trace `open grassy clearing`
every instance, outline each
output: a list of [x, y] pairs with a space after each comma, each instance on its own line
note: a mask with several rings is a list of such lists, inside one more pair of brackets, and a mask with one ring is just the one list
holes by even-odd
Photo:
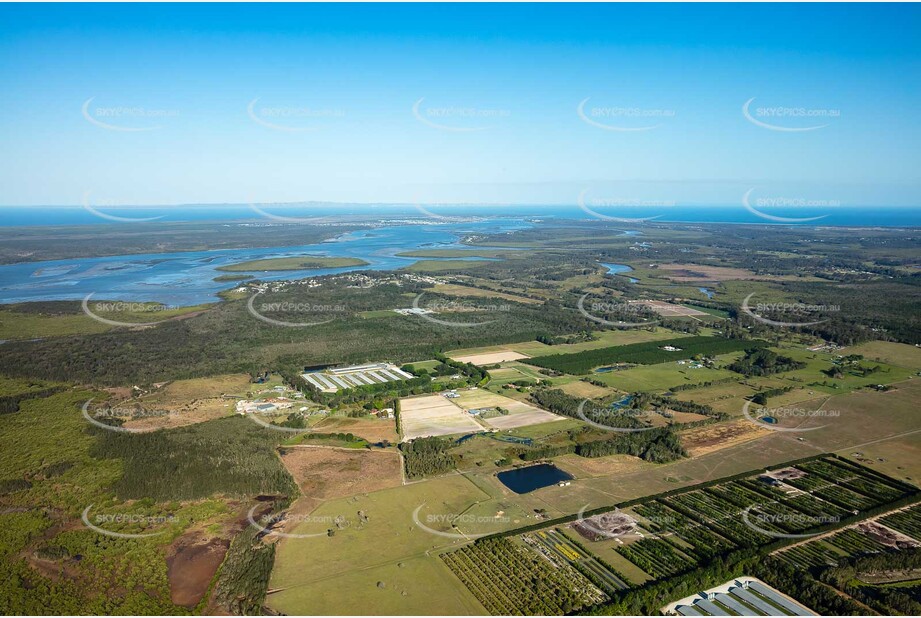
[[799, 361], [806, 362], [807, 368], [785, 372], [773, 376], [810, 385], [815, 384], [815, 388], [834, 394], [878, 384], [887, 384], [903, 380], [912, 376], [914, 372], [910, 369], [863, 359], [859, 365], [866, 367], [879, 366], [879, 370], [864, 376], [857, 375], [851, 369], [843, 368], [843, 377], [831, 377], [821, 372], [832, 367], [836, 356], [826, 353], [809, 351], [799, 347], [782, 346], [776, 349], [779, 353]]
[[869, 361], [881, 362], [918, 371], [921, 370], [921, 348], [906, 344], [892, 342], [872, 341], [849, 347], [842, 350], [842, 354], [861, 354]]
[[[675, 386], [689, 384], [697, 384], [741, 376], [727, 369], [693, 368], [688, 364], [680, 365], [675, 361], [664, 363], [634, 367], [629, 369], [592, 374], [592, 378], [619, 390], [629, 392], [635, 391], [664, 392]], [[721, 355], [718, 359], [719, 366], [735, 358], [738, 354], [732, 355]]]
[[269, 607], [285, 615], [307, 614], [312, 615], [387, 615], [402, 616], [425, 615], [489, 615], [477, 600], [457, 579], [437, 556], [418, 556], [394, 563], [341, 574], [335, 577], [286, 588], [272, 594], [266, 599]]
[[485, 298], [497, 298], [525, 304], [538, 304], [542, 302], [541, 300], [518, 295], [511, 294], [474, 287], [456, 284], [437, 284], [427, 290], [429, 291], [445, 295], [462, 297]]
[[921, 487], [921, 431], [893, 439], [866, 445], [855, 448], [846, 448], [837, 452], [840, 456], [854, 460], [865, 466], [897, 479], [916, 485]]
[[450, 357], [499, 352], [511, 350], [529, 357], [578, 352], [618, 345], [625, 345], [673, 338], [677, 334], [670, 330], [660, 327], [653, 327], [653, 330], [620, 330], [598, 331], [594, 332], [595, 340], [570, 344], [548, 345], [535, 341], [531, 341], [453, 350], [447, 353]]
[[595, 399], [604, 397], [614, 392], [613, 388], [600, 387], [590, 383], [579, 380], [574, 380], [560, 385], [560, 389], [564, 392], [575, 397]]
[[672, 281], [690, 283], [703, 283], [715, 281], [746, 280], [761, 280], [776, 281], [793, 278], [788, 276], [759, 275], [751, 271], [740, 268], [723, 267], [708, 265], [670, 263], [668, 264], [659, 264], [655, 270]]
[[47, 315], [32, 313], [21, 313], [5, 308], [0, 310], [0, 339], [7, 340], [58, 337], [70, 335], [99, 333], [115, 328], [93, 319], [83, 313], [62, 315]]
[[921, 394], [921, 380], [913, 379], [895, 384], [892, 390], [885, 392], [860, 391], [812, 401], [811, 405], [801, 404], [805, 410], [816, 409], [821, 405], [823, 410], [834, 412], [837, 416], [819, 417], [810, 421], [811, 426], [826, 425], [821, 428], [801, 434], [807, 442], [827, 451], [838, 451], [878, 440], [882, 440], [917, 430], [917, 402]]
[[[269, 607], [288, 613], [316, 613], [313, 595], [326, 586], [334, 588], [342, 596], [341, 580], [350, 582], [347, 596], [357, 597], [354, 605], [348, 599], [327, 597], [330, 603], [348, 603], [350, 609], [358, 613], [374, 613], [375, 609], [362, 602], [378, 591], [377, 581], [385, 581], [384, 591], [406, 589], [409, 593], [407, 603], [425, 603], [432, 613], [461, 614], [478, 611], [467, 596], [457, 593], [464, 588], [456, 579], [443, 579], [443, 572], [432, 567], [430, 552], [462, 544], [465, 538], [449, 536], [461, 533], [451, 528], [451, 522], [464, 515], [458, 526], [467, 534], [488, 533], [532, 523], [534, 519], [513, 501], [494, 497], [461, 475], [449, 475], [396, 488], [326, 502], [310, 514], [319, 520], [343, 515], [351, 523], [331, 537], [285, 538], [279, 541], [270, 589], [281, 588], [285, 591], [270, 595], [267, 600]], [[413, 574], [415, 583], [387, 578], [382, 573], [395, 578], [401, 562], [405, 569], [414, 558], [423, 561]], [[321, 532], [327, 528], [322, 523], [304, 522], [290, 532], [305, 534]], [[433, 589], [446, 591], [442, 597], [428, 596], [426, 601], [418, 599], [430, 577]], [[421, 506], [417, 520], [433, 530], [448, 533], [447, 538], [424, 530], [413, 518], [414, 511]], [[356, 515], [360, 509], [368, 518], [364, 523]]]

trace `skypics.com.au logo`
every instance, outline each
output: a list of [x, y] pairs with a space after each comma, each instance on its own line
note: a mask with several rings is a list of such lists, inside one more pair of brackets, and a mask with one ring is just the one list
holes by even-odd
[[811, 427], [785, 427], [780, 425], [783, 421], [803, 423], [812, 419], [836, 418], [840, 417], [840, 410], [813, 409], [793, 407], [782, 407], [772, 408], [762, 407], [751, 410], [752, 401], [745, 401], [741, 412], [746, 419], [760, 427], [779, 432], [804, 432], [817, 430], [827, 426], [823, 425]]
[[166, 410], [150, 410], [132, 407], [114, 407], [96, 408], [90, 413], [91, 398], [82, 405], [81, 412], [85, 420], [95, 426], [108, 431], [124, 433], [141, 433], [151, 430], [122, 427], [121, 423], [127, 420], [136, 420], [168, 417], [171, 413]]
[[468, 321], [454, 321], [433, 317], [434, 315], [446, 313], [459, 314], [469, 313], [476, 314], [484, 313], [503, 314], [509, 313], [512, 307], [508, 304], [475, 303], [468, 301], [437, 299], [424, 306], [420, 303], [424, 295], [424, 291], [415, 297], [412, 304], [412, 309], [408, 313], [433, 323], [454, 328], [482, 327], [494, 323], [498, 319]]
[[[83, 510], [81, 520], [87, 528], [103, 535], [117, 538], [136, 539], [158, 536], [168, 531], [168, 527], [163, 526], [176, 522], [176, 517], [172, 515], [162, 516], [152, 516], [141, 513], [124, 513], [106, 514], [98, 513], [90, 518], [90, 512], [94, 505], [92, 503]], [[152, 527], [162, 527], [162, 529], [151, 532], [129, 533], [116, 531], [120, 529], [138, 527], [146, 529]]]
[[[420, 518], [420, 513], [427, 503], [422, 503], [412, 512], [412, 520], [414, 524], [427, 533], [446, 538], [461, 540], [471, 540], [491, 535], [506, 529], [513, 520], [502, 511], [492, 516], [476, 515], [472, 513], [429, 513]], [[472, 527], [478, 529], [486, 528], [488, 532], [476, 533], [464, 533], [462, 527]], [[444, 527], [453, 531], [451, 532], [445, 531]]]
[[[340, 304], [287, 301], [263, 302], [256, 306], [256, 298], [265, 293], [266, 289], [259, 289], [248, 299], [247, 310], [252, 316], [262, 321], [275, 326], [293, 328], [300, 328], [317, 326], [331, 322], [348, 311], [347, 306]], [[294, 322], [267, 316], [266, 313], [277, 315], [277, 314], [317, 317], [331, 315], [325, 319]]]
[[676, 116], [675, 110], [667, 109], [656, 109], [636, 107], [610, 106], [594, 106], [586, 108], [591, 97], [587, 97], [578, 104], [576, 110], [578, 117], [584, 122], [594, 127], [613, 132], [643, 132], [660, 128], [664, 124], [661, 120], [670, 120]]
[[757, 505], [751, 505], [741, 512], [741, 518], [744, 524], [755, 532], [767, 536], [780, 539], [796, 539], [813, 537], [822, 533], [797, 533], [787, 532], [787, 530], [802, 530], [840, 523], [840, 517], [825, 515], [810, 515], [803, 513], [775, 513], [751, 512]]
[[421, 123], [439, 130], [451, 132], [476, 132], [490, 128], [496, 120], [503, 120], [511, 117], [511, 111], [506, 109], [450, 106], [440, 107], [422, 107], [425, 97], [421, 97], [412, 105], [412, 114]]
[[644, 314], [645, 308], [639, 305], [624, 303], [617, 303], [597, 301], [593, 301], [590, 306], [591, 313], [585, 308], [585, 302], [590, 293], [585, 293], [578, 301], [577, 308], [582, 315], [588, 319], [606, 325], [621, 328], [639, 327], [655, 325], [659, 321], [649, 319], [640, 321], [610, 320], [599, 317], [596, 313], [608, 314], [612, 313], [626, 316], [646, 317]]
[[140, 106], [92, 106], [96, 97], [91, 97], [84, 102], [81, 108], [82, 115], [88, 122], [100, 128], [111, 131], [124, 132], [144, 132], [159, 129], [161, 125], [152, 123], [161, 122], [165, 119], [179, 117], [179, 110], [151, 109]]
[[[602, 198], [588, 198], [589, 189], [583, 189], [577, 199], [577, 205], [582, 211], [596, 219], [621, 223], [640, 223], [663, 217], [662, 209], [676, 206], [676, 202], [668, 200], [651, 200], [635, 198], [616, 197]], [[655, 213], [650, 216], [634, 217], [627, 217], [604, 214], [597, 209], [616, 209], [621, 212], [632, 210], [638, 214]]]
[[249, 102], [246, 108], [248, 117], [254, 122], [264, 127], [277, 131], [296, 133], [314, 131], [318, 129], [320, 121], [327, 121], [346, 117], [346, 111], [339, 108], [320, 108], [300, 106], [256, 106], [261, 99], [257, 97]]
[[743, 196], [741, 202], [743, 207], [749, 212], [765, 220], [780, 223], [803, 223], [815, 221], [825, 218], [827, 214], [823, 215], [806, 217], [791, 217], [769, 214], [763, 210], [769, 208], [790, 210], [795, 209], [803, 209], [811, 213], [820, 208], [841, 207], [841, 202], [836, 200], [814, 199], [803, 197], [779, 196], [752, 198], [752, 193], [756, 190], [752, 187]]
[[592, 407], [586, 410], [586, 405], [592, 402], [586, 398], [579, 405], [576, 411], [576, 416], [589, 425], [607, 431], [621, 433], [635, 433], [649, 431], [655, 427], [643, 425], [643, 419], [649, 415], [649, 411], [630, 408], [602, 407]]
[[756, 98], [752, 97], [743, 104], [742, 113], [746, 120], [757, 126], [768, 130], [782, 132], [809, 132], [827, 127], [830, 123], [814, 124], [816, 120], [835, 120], [841, 117], [841, 113], [839, 109], [777, 106], [763, 106], [752, 109], [752, 104]]
[[110, 214], [99, 210], [98, 207], [117, 208], [125, 209], [125, 205], [112, 202], [103, 204], [97, 202], [95, 206], [90, 201], [91, 191], [86, 191], [83, 195], [81, 203], [83, 209], [97, 217], [109, 221], [124, 223], [132, 223], [147, 222], [161, 219], [166, 215], [161, 215], [153, 217], [130, 217]]
[[[335, 530], [348, 528], [350, 524], [344, 517], [337, 517], [317, 515], [301, 515], [286, 513], [264, 515], [257, 520], [254, 513], [260, 505], [256, 504], [247, 512], [247, 519], [249, 524], [264, 534], [277, 537], [302, 539], [307, 538], [328, 537], [333, 535]], [[313, 529], [319, 526], [326, 526], [325, 530], [319, 532], [301, 533], [284, 532], [276, 529], [281, 524], [287, 529], [293, 530], [303, 526]]]
[[771, 303], [757, 303], [753, 309], [750, 302], [755, 293], [753, 292], [744, 298], [740, 309], [756, 321], [770, 326], [787, 328], [811, 326], [826, 322], [830, 318], [824, 318], [819, 320], [797, 321], [785, 321], [764, 317], [763, 313], [775, 316], [781, 315], [795, 317], [815, 316], [817, 314], [840, 311], [840, 305], [817, 305], [802, 303], [779, 302]]
[[104, 314], [117, 315], [124, 315], [155, 314], [161, 312], [175, 311], [178, 307], [152, 302], [105, 301], [94, 302], [91, 309], [90, 300], [96, 292], [91, 292], [82, 300], [81, 309], [85, 315], [101, 323], [111, 326], [140, 328], [138, 327], [152, 327], [170, 320], [169, 318], [150, 322], [130, 322], [103, 317]]

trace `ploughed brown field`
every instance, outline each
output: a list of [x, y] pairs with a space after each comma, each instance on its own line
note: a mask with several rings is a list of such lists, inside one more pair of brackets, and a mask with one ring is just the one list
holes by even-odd
[[332, 499], [367, 493], [402, 485], [401, 459], [396, 451], [336, 448], [313, 446], [299, 446], [283, 448], [282, 461], [298, 485], [302, 496], [292, 506], [291, 513], [306, 514], [311, 512], [324, 501]]

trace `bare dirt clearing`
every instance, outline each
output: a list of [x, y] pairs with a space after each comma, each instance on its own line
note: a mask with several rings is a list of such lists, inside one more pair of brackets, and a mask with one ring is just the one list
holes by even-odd
[[486, 424], [497, 429], [505, 430], [561, 420], [564, 418], [526, 403], [500, 395], [484, 389], [479, 389], [474, 391], [461, 391], [455, 402], [466, 410], [475, 410], [500, 408], [506, 410], [507, 414], [489, 417], [481, 420]]
[[668, 272], [667, 279], [678, 282], [697, 283], [739, 280], [779, 280], [785, 277], [765, 275], [760, 275], [748, 270], [737, 268], [692, 264], [659, 264], [658, 270]]
[[231, 415], [235, 413], [233, 398], [224, 398], [223, 395], [244, 395], [256, 386], [250, 382], [250, 377], [246, 374], [231, 374], [171, 382], [148, 394], [126, 400], [116, 405], [129, 409], [136, 406], [141, 410], [136, 417], [125, 421], [124, 427], [144, 431], [185, 426]]
[[332, 416], [321, 421], [311, 428], [315, 431], [326, 433], [351, 433], [367, 440], [372, 443], [384, 441], [397, 442], [399, 438], [396, 430], [395, 421], [391, 419], [365, 418], [353, 418], [341, 416]]
[[697, 457], [764, 437], [772, 433], [770, 430], [758, 427], [753, 423], [744, 419], [695, 428], [681, 432], [681, 441], [691, 457]]
[[373, 451], [362, 449], [351, 450], [308, 446], [304, 447], [288, 447], [283, 449], [282, 462], [295, 480], [302, 494], [291, 510], [296, 513], [310, 513], [323, 501], [366, 493], [402, 485], [401, 460], [396, 451]]
[[632, 305], [638, 305], [646, 307], [664, 317], [673, 316], [707, 316], [708, 314], [699, 310], [663, 301], [649, 300], [643, 300], [639, 301], [628, 301]]
[[463, 356], [452, 357], [453, 360], [465, 363], [471, 363], [478, 366], [490, 365], [508, 361], [520, 360], [529, 357], [513, 350], [505, 350], [496, 352], [475, 354]]

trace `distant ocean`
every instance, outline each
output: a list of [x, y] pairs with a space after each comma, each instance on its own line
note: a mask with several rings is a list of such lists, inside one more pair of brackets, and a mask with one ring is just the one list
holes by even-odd
[[[405, 205], [310, 205], [305, 206], [273, 205], [260, 205], [261, 213], [246, 205], [182, 205], [158, 207], [97, 207], [96, 213], [78, 206], [0, 207], [0, 227], [80, 225], [107, 223], [119, 224], [131, 219], [154, 219], [161, 222], [202, 221], [226, 222], [240, 220], [283, 221], [285, 217], [296, 218], [350, 216], [375, 216], [388, 219], [411, 218], [436, 219], [440, 216], [484, 216], [574, 219], [609, 218], [613, 221], [650, 218], [653, 222], [724, 223], [782, 225], [910, 227], [921, 226], [921, 207], [866, 207], [848, 206], [805, 208], [779, 208], [761, 209], [767, 217], [761, 217], [741, 206], [654, 206], [615, 208], [594, 208], [592, 214], [574, 206], [522, 205], [497, 207], [485, 205], [427, 206], [423, 209]], [[814, 216], [821, 218], [805, 222]]]

